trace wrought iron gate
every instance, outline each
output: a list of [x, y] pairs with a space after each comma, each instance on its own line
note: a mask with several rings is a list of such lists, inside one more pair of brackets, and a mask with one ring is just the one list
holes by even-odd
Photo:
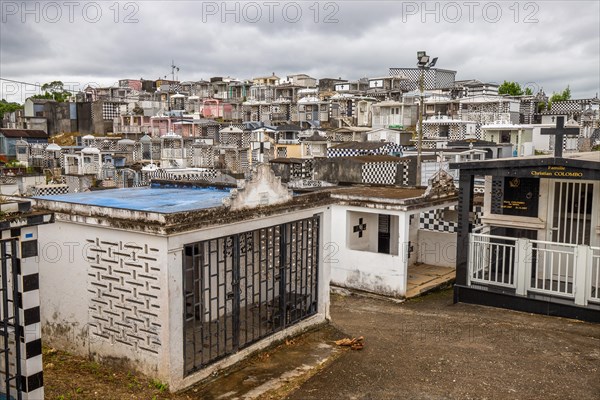
[[19, 263], [17, 251], [19, 243], [17, 239], [0, 240], [0, 367], [0, 399], [22, 399], [21, 354], [21, 345], [22, 329], [19, 319], [19, 296], [18, 285]]
[[246, 232], [186, 245], [184, 251], [184, 339], [185, 371], [189, 373], [241, 349], [263, 338], [316, 313], [317, 306], [319, 229], [319, 216], [309, 218]]

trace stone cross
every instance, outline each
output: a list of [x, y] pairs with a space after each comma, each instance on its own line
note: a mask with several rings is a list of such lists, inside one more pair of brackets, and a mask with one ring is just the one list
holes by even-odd
[[562, 158], [563, 146], [563, 141], [564, 135], [571, 136], [575, 136], [579, 135], [579, 127], [575, 128], [565, 128], [564, 123], [564, 116], [558, 116], [556, 119], [556, 128], [542, 128], [539, 132], [543, 135], [555, 135], [555, 141], [554, 156], [558, 158]]
[[363, 218], [359, 218], [358, 225], [356, 225], [353, 227], [353, 231], [354, 233], [358, 233], [358, 237], [361, 238], [362, 238], [363, 234], [363, 230], [364, 232], [367, 228], [367, 227], [366, 223], [363, 223]]

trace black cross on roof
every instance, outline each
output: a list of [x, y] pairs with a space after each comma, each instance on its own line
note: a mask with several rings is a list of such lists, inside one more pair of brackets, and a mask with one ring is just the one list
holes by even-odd
[[358, 232], [358, 237], [362, 239], [363, 233], [364, 230], [365, 232], [367, 227], [366, 223], [363, 223], [363, 218], [359, 218], [358, 225], [354, 226], [353, 228], [353, 232], [356, 233]]
[[564, 123], [564, 116], [558, 116], [556, 119], [556, 128], [542, 128], [540, 131], [541, 134], [546, 135], [555, 135], [554, 157], [562, 157], [563, 145], [563, 141], [564, 135], [571, 136], [575, 136], [579, 135], [579, 127], [565, 128]]

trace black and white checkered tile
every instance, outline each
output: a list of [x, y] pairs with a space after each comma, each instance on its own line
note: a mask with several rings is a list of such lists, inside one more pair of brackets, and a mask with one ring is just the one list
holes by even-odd
[[[18, 279], [19, 328], [21, 351], [20, 367], [21, 371], [20, 382], [22, 390], [21, 397], [11, 390], [11, 395], [7, 397], [5, 393], [0, 393], [0, 398], [18, 398], [25, 400], [44, 399], [41, 333], [40, 312], [39, 274], [38, 263], [34, 260], [38, 255], [37, 225], [51, 222], [52, 215], [41, 215], [29, 216], [18, 221], [11, 222], [2, 228], [0, 236], [4, 244], [10, 244], [9, 240], [16, 241], [18, 258], [15, 265]], [[5, 382], [5, 375], [0, 371], [0, 379]], [[14, 339], [12, 349], [15, 345]], [[0, 388], [4, 388], [3, 383]]]
[[287, 148], [285, 147], [280, 147], [278, 148], [277, 149], [277, 157], [280, 158], [287, 158]]
[[394, 185], [398, 166], [398, 163], [394, 162], [382, 162], [378, 163], [369, 163], [363, 164], [362, 169], [362, 179], [363, 183], [377, 184], [386, 185]]
[[584, 100], [567, 100], [563, 101], [558, 101], [551, 103], [550, 113], [579, 113], [583, 111], [588, 102]]
[[409, 169], [410, 161], [408, 160], [404, 160], [399, 162], [402, 164], [402, 185], [407, 186], [408, 186], [409, 180]]
[[474, 215], [473, 226], [476, 227], [480, 226], [482, 225], [483, 207], [484, 206], [475, 206], [473, 207]]
[[451, 233], [455, 233], [457, 229], [457, 223], [452, 221], [447, 221], [443, 219], [443, 209], [431, 210], [426, 212], [420, 213], [419, 220], [419, 229], [440, 232]]
[[312, 179], [314, 170], [314, 163], [313, 159], [307, 159], [303, 161], [302, 166], [302, 178], [305, 179]]
[[290, 167], [290, 178], [294, 180], [297, 179], [302, 179], [302, 166], [299, 164], [291, 164]]
[[112, 120], [115, 118], [120, 116], [120, 112], [119, 109], [121, 104], [120, 103], [110, 102], [105, 102], [102, 104], [103, 110], [103, 114], [102, 116], [104, 120]]
[[327, 158], [340, 157], [349, 157], [365, 155], [384, 155], [392, 153], [400, 153], [401, 147], [393, 143], [388, 143], [378, 148], [374, 149], [361, 149], [339, 148], [331, 147], [327, 149]]
[[147, 174], [148, 179], [145, 179], [145, 181], [149, 181], [149, 179], [163, 180], [176, 181], [208, 181], [213, 182], [217, 177], [217, 170], [213, 170], [197, 171], [192, 172], [183, 174], [174, 174], [164, 170], [160, 170]]
[[65, 194], [69, 194], [69, 186], [65, 184], [66, 185], [59, 185], [49, 186], [37, 187], [33, 188], [33, 196], [49, 196]]
[[[420, 213], [419, 220], [419, 229], [439, 232], [452, 233], [456, 233], [458, 227], [458, 223], [454, 221], [448, 221], [444, 220], [444, 209], [438, 209], [436, 210], [431, 210], [426, 212]], [[473, 206], [473, 227], [477, 227], [482, 225], [483, 206]], [[456, 210], [457, 206], [453, 206], [448, 208], [451, 210]]]
[[360, 155], [360, 150], [356, 149], [344, 149], [328, 148], [327, 151], [327, 156], [328, 158], [337, 157], [341, 157], [356, 156]]
[[[443, 71], [433, 68], [424, 71], [423, 78], [424, 76], [424, 89], [431, 89], [448, 88], [454, 86], [456, 72], [452, 71]], [[421, 70], [417, 68], [389, 68], [389, 76], [396, 76], [400, 75], [408, 78], [405, 84], [407, 90], [414, 90], [418, 88], [418, 83], [420, 80]]]

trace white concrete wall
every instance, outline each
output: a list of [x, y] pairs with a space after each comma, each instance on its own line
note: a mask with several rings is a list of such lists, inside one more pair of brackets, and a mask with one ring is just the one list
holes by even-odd
[[418, 251], [416, 252], [418, 256], [418, 262], [430, 265], [455, 268], [456, 258], [456, 233], [448, 233], [423, 230], [418, 230]]
[[35, 116], [34, 110], [33, 101], [27, 98], [24, 104], [24, 108], [23, 115], [26, 117], [31, 117]]
[[[161, 237], [74, 223], [57, 221], [53, 224], [40, 226], [39, 239], [40, 287], [42, 330], [45, 344], [85, 356], [95, 356], [100, 359], [122, 362], [151, 376], [166, 377], [170, 372], [158, 362], [168, 353], [169, 333], [167, 324], [169, 312], [169, 293], [167, 289], [167, 240]], [[103, 302], [101, 309], [95, 311], [91, 308], [97, 304], [93, 299]], [[103, 294], [110, 293], [116, 297], [99, 296], [99, 289]], [[136, 276], [123, 274], [135, 270]], [[141, 247], [137, 251], [125, 246]], [[100, 321], [94, 317], [103, 317], [106, 321]], [[93, 264], [104, 269], [92, 268]], [[101, 248], [101, 254], [94, 251]], [[154, 258], [154, 261], [140, 257]]]
[[[45, 344], [85, 356], [94, 356], [101, 360], [121, 362], [168, 383], [172, 389], [180, 389], [207, 377], [210, 373], [239, 361], [244, 356], [267, 346], [274, 341], [329, 318], [329, 285], [330, 275], [327, 243], [331, 241], [328, 207], [311, 209], [201, 230], [166, 237], [68, 222], [59, 222], [41, 227], [39, 244], [41, 316]], [[321, 214], [318, 277], [318, 314], [298, 324], [263, 340], [193, 375], [185, 376], [183, 346], [183, 284], [182, 251], [185, 244], [257, 229], [309, 217], [315, 214]], [[133, 289], [132, 283], [138, 282], [144, 284], [123, 298], [111, 298], [122, 289]], [[137, 268], [129, 264], [142, 264], [142, 269], [135, 277], [123, 274], [123, 268], [130, 270]], [[132, 256], [122, 249], [124, 244], [132, 244], [140, 249], [138, 254]], [[143, 340], [128, 337], [132, 325], [136, 326], [137, 335]], [[104, 297], [98, 297], [98, 285], [112, 285], [111, 290], [102, 287]], [[95, 300], [106, 302], [100, 313], [91, 307], [98, 304]], [[118, 308], [136, 304], [136, 313]], [[106, 319], [98, 327], [98, 316]], [[149, 298], [144, 294], [153, 294], [157, 299]]]
[[[378, 213], [369, 213], [348, 211], [345, 216], [346, 226], [349, 228], [345, 230], [346, 242], [348, 249], [357, 250], [365, 252], [372, 252], [377, 253], [378, 249], [378, 238], [377, 234], [378, 228]], [[366, 226], [366, 230], [363, 231], [362, 234], [353, 231], [353, 227], [358, 226]]]
[[0, 185], [0, 195], [5, 196], [16, 196], [20, 194], [19, 189], [17, 183], [13, 183], [15, 184], [4, 184]]
[[[331, 235], [334, 241], [331, 245], [331, 282], [336, 285], [397, 297], [404, 297], [406, 290], [406, 273], [404, 265], [406, 261], [406, 238], [397, 236], [399, 255], [394, 255], [377, 253], [377, 235], [365, 235], [365, 250], [356, 250], [354, 246], [358, 243], [357, 233], [352, 234], [352, 226], [356, 224], [358, 217], [363, 217], [363, 222], [367, 222], [367, 233], [374, 228], [377, 233], [377, 214], [382, 213], [399, 216], [406, 213], [386, 210], [371, 210], [359, 207], [331, 205]], [[405, 223], [403, 218], [399, 218], [399, 222], [392, 226], [400, 227], [400, 231], [404, 230]], [[367, 236], [373, 236], [375, 240], [375, 248], [370, 241]], [[372, 217], [365, 219], [365, 212], [371, 212]], [[371, 249], [375, 251], [365, 251]]]

